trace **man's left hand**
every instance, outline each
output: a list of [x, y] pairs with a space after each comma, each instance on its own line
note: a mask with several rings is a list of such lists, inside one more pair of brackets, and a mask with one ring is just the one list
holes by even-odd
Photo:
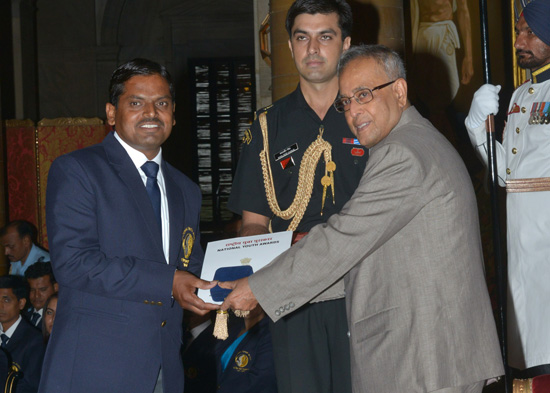
[[226, 310], [230, 308], [234, 310], [249, 311], [254, 309], [258, 304], [258, 302], [251, 290], [248, 281], [248, 277], [233, 281], [221, 282], [217, 284], [222, 288], [231, 289], [233, 290], [225, 299], [221, 307], [222, 310]]

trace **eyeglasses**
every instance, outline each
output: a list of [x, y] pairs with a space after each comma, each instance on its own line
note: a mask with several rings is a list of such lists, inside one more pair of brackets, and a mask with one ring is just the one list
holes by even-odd
[[348, 97], [342, 96], [338, 98], [334, 101], [334, 106], [337, 111], [341, 113], [348, 111], [350, 108], [352, 98], [359, 104], [362, 105], [372, 101], [374, 97], [373, 92], [388, 86], [394, 83], [397, 79], [392, 81], [375, 87], [371, 89], [368, 88], [362, 89], [354, 93], [352, 97]]

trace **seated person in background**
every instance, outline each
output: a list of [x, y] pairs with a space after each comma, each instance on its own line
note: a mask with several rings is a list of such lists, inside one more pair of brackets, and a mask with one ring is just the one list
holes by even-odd
[[27, 268], [31, 265], [37, 262], [42, 262], [49, 261], [50, 257], [48, 252], [35, 245], [37, 234], [37, 229], [32, 223], [22, 220], [17, 220], [9, 222], [5, 227], [0, 229], [0, 244], [5, 248], [5, 254], [8, 258], [11, 264], [9, 273], [13, 275], [18, 275], [23, 276]]
[[228, 338], [224, 341], [218, 340], [216, 347], [216, 354], [218, 366], [218, 393], [277, 393], [277, 387], [274, 364], [272, 343], [269, 328], [269, 321], [261, 307], [257, 306], [249, 315], [244, 318], [244, 323], [235, 323], [230, 325]]
[[46, 302], [49, 297], [58, 291], [58, 285], [54, 277], [50, 262], [37, 262], [29, 267], [25, 272], [25, 277], [27, 280], [29, 287], [29, 300], [32, 306], [27, 308], [26, 312], [26, 316], [31, 323], [36, 327], [42, 326], [42, 319], [44, 315], [44, 307]]
[[11, 357], [14, 366], [22, 373], [22, 377], [17, 383], [15, 393], [34, 393], [38, 391], [40, 376], [45, 349], [40, 332], [28, 322], [20, 316], [20, 312], [24, 309], [26, 304], [27, 289], [22, 277], [9, 275], [0, 277], [0, 302], [1, 346]]
[[185, 336], [184, 343], [182, 347], [182, 355], [185, 377], [185, 393], [213, 393], [217, 391], [215, 346], [218, 340], [213, 335], [212, 312], [202, 316], [187, 311], [184, 315]]
[[51, 334], [55, 318], [56, 310], [57, 309], [58, 293], [56, 292], [48, 298], [43, 309], [44, 313], [42, 320], [42, 332], [45, 344], [47, 343]]

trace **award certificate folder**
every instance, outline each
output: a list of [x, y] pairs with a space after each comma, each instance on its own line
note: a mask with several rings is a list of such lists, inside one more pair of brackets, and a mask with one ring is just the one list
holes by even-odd
[[[259, 270], [291, 246], [292, 236], [292, 231], [280, 232], [221, 240], [208, 243], [202, 269], [201, 278], [205, 280], [233, 281], [250, 275]], [[204, 302], [220, 304], [231, 291], [217, 286], [210, 290], [198, 289], [198, 295]]]

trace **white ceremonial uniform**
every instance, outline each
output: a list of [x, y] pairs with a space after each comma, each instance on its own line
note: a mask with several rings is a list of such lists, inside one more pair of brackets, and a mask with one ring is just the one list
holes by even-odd
[[[515, 368], [522, 369], [550, 363], [550, 336], [548, 332], [550, 319], [550, 191], [507, 193], [508, 299], [508, 364]], [[550, 177], [550, 64], [534, 73], [532, 79], [524, 83], [514, 92], [508, 110], [508, 116], [502, 145], [497, 142], [497, 164], [500, 184], [516, 179], [539, 178]], [[483, 160], [487, 163], [487, 153], [485, 123], [474, 129], [468, 128], [470, 138]]]

